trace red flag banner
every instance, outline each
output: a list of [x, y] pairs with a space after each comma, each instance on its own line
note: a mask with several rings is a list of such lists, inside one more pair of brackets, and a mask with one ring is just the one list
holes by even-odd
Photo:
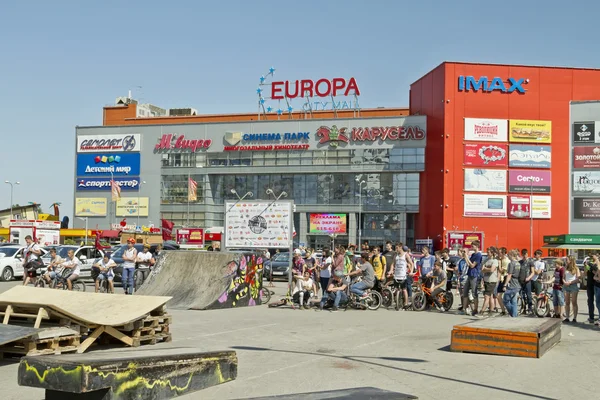
[[161, 219], [162, 233], [162, 237], [163, 241], [169, 241], [173, 240], [172, 232], [174, 227], [174, 222], [165, 219]]
[[195, 181], [190, 177], [189, 179], [188, 186], [188, 201], [197, 201], [197, 182]]

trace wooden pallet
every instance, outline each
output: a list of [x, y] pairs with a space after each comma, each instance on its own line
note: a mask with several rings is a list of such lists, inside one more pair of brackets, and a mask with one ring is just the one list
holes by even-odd
[[24, 339], [10, 343], [9, 345], [1, 346], [0, 351], [3, 355], [25, 355], [29, 356], [48, 355], [59, 354], [78, 351], [81, 335], [71, 335], [69, 336], [65, 336], [42, 339]]

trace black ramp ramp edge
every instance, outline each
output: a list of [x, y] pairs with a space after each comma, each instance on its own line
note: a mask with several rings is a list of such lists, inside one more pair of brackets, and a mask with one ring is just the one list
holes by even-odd
[[418, 397], [406, 394], [384, 390], [372, 387], [360, 387], [358, 388], [351, 388], [347, 389], [294, 394], [273, 396], [249, 398], [244, 400], [330, 400], [402, 400], [409, 400], [418, 399]]

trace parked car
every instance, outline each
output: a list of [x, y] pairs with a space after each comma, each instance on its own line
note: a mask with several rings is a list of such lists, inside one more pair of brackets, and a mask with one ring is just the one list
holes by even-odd
[[[62, 246], [56, 246], [57, 254], [59, 256], [63, 259], [67, 259], [67, 254], [69, 250], [74, 250], [74, 256], [78, 258], [81, 262], [80, 271], [80, 279], [87, 279], [91, 278], [91, 268], [94, 263], [104, 255], [104, 251], [98, 250], [93, 246], [60, 245]], [[50, 265], [50, 254], [48, 253], [41, 258], [45, 265]]]
[[264, 265], [264, 275], [268, 280], [279, 278], [284, 278], [286, 281], [288, 278], [289, 270], [290, 252], [281, 252], [273, 255], [270, 260], [267, 260]]
[[[127, 247], [127, 244], [122, 244], [118, 245], [112, 253], [111, 258], [117, 265], [114, 269], [115, 276], [114, 279], [115, 282], [122, 282], [122, 272], [123, 255]], [[179, 246], [174, 244], [164, 243], [163, 245], [163, 249], [168, 251], [179, 250]], [[144, 244], [140, 243], [136, 243], [134, 246], [138, 252], [142, 252]], [[150, 250], [153, 255], [156, 252], [157, 244], [152, 244]]]
[[[15, 278], [23, 277], [24, 273], [23, 265], [23, 252], [25, 248], [24, 246], [16, 245], [0, 246], [0, 280], [5, 281], [9, 281]], [[46, 250], [42, 249], [41, 248], [42, 254], [46, 255]]]

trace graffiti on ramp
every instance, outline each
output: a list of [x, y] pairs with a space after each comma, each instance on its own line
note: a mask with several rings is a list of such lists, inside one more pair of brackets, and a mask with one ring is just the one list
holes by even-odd
[[263, 262], [262, 257], [252, 254], [243, 254], [236, 260], [229, 262], [227, 266], [229, 273], [230, 284], [217, 301], [207, 308], [211, 309], [224, 308], [229, 308], [243, 306], [261, 305], [260, 290], [262, 286], [262, 274]]

